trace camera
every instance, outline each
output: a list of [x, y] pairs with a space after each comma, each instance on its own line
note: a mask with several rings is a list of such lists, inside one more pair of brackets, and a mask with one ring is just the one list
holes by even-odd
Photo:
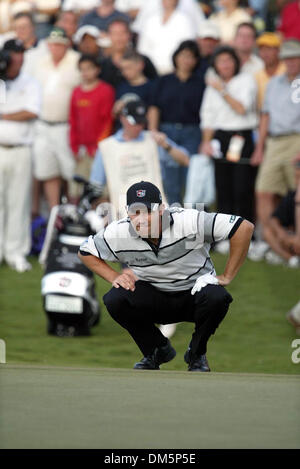
[[5, 81], [7, 78], [7, 70], [11, 62], [11, 57], [9, 51], [5, 50], [0, 50], [0, 79]]

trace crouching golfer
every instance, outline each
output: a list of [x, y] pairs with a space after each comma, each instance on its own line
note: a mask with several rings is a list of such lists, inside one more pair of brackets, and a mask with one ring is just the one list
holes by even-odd
[[[112, 318], [128, 331], [143, 354], [143, 359], [134, 365], [134, 369], [151, 370], [159, 370], [160, 365], [169, 361], [175, 357], [176, 353], [170, 342], [160, 331], [156, 324], [167, 324], [187, 321], [195, 324], [195, 329], [190, 343], [184, 357], [190, 371], [211, 371], [206, 357], [207, 342], [227, 313], [232, 298], [225, 288], [235, 277], [246, 256], [254, 227], [251, 223], [237, 216], [188, 209], [176, 208], [166, 209], [162, 203], [162, 199], [159, 189], [151, 183], [142, 181], [131, 186], [127, 192], [127, 209], [128, 217], [111, 223], [96, 235], [88, 238], [80, 247], [79, 257], [88, 268], [112, 284], [112, 288], [104, 296], [104, 302]], [[230, 238], [230, 254], [223, 274], [217, 276], [209, 252], [211, 243], [219, 241]], [[130, 268], [124, 273], [118, 273], [104, 261], [117, 261], [127, 264]]]

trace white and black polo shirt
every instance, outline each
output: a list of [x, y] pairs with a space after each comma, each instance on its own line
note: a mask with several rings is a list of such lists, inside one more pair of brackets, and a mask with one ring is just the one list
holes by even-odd
[[215, 273], [215, 269], [209, 254], [211, 243], [231, 238], [238, 228], [243, 220], [241, 217], [216, 213], [209, 213], [192, 209], [172, 208], [165, 210], [163, 217], [163, 228], [161, 238], [158, 246], [154, 245], [136, 234], [128, 218], [113, 222], [95, 236], [91, 236], [80, 246], [81, 255], [93, 255], [101, 259], [109, 261], [117, 261], [127, 264], [139, 279], [150, 283], [161, 291], [179, 291], [191, 289], [199, 276], [208, 273]]

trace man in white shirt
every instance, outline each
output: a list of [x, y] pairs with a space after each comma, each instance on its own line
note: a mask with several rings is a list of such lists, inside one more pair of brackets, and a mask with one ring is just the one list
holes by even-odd
[[62, 180], [67, 181], [72, 179], [75, 166], [75, 162], [69, 144], [68, 136], [69, 128], [68, 120], [71, 95], [73, 90], [80, 82], [80, 76], [78, 66], [79, 54], [68, 47], [70, 43], [63, 28], [54, 27], [47, 41], [50, 53], [38, 61], [34, 74], [42, 86], [42, 106], [40, 119], [36, 127], [36, 136], [34, 144], [34, 149], [35, 176], [38, 180], [43, 181], [45, 196], [51, 208], [59, 203], [62, 184]]
[[249, 73], [254, 76], [258, 72], [264, 68], [264, 63], [262, 59], [253, 53], [256, 46], [256, 31], [255, 26], [251, 23], [241, 23], [237, 28], [237, 30], [234, 41], [234, 47], [240, 60], [241, 66], [240, 73]]
[[[143, 0], [140, 7], [139, 12], [132, 26], [132, 30], [138, 34], [139, 34], [143, 31], [145, 22], [151, 15], [159, 13], [162, 9], [162, 0]], [[201, 22], [205, 21], [205, 17], [201, 7], [197, 0], [178, 0], [178, 10], [185, 14], [189, 17], [193, 24], [193, 29], [197, 32], [201, 26]], [[128, 1], [128, 0], [123, 0], [119, 0], [119, 2]], [[129, 0], [135, 2], [138, 0]], [[118, 0], [116, 2], [118, 5]]]
[[[251, 223], [236, 216], [202, 212], [177, 208], [165, 209], [159, 189], [149, 182], [142, 181], [132, 185], [127, 191], [127, 209], [128, 217], [113, 222], [95, 236], [88, 239], [81, 245], [79, 257], [87, 267], [112, 284], [112, 288], [104, 297], [104, 302], [112, 318], [128, 331], [144, 355], [140, 362], [135, 364], [134, 369], [151, 370], [159, 370], [160, 365], [174, 359], [176, 352], [169, 341], [155, 325], [174, 323], [185, 321], [195, 323], [195, 328], [190, 345], [184, 357], [189, 366], [188, 370], [194, 372], [209, 372], [210, 368], [206, 356], [207, 342], [227, 313], [232, 298], [225, 288], [233, 280], [245, 259], [254, 227]], [[217, 276], [209, 254], [211, 242], [230, 239], [231, 248], [229, 258], [223, 274]], [[120, 274], [107, 264], [104, 260], [126, 262], [133, 271]]]
[[178, 0], [162, 0], [162, 10], [157, 13], [150, 16], [144, 23], [143, 30], [140, 31], [137, 46], [137, 50], [142, 54], [148, 56], [153, 63], [160, 75], [172, 73], [174, 68], [172, 61], [172, 56], [175, 51], [181, 42], [188, 39], [196, 39], [196, 30], [189, 16], [178, 10]]
[[90, 11], [99, 6], [101, 0], [64, 0], [62, 7], [63, 12], [64, 11], [72, 11], [79, 15], [81, 15], [85, 14]]
[[0, 102], [0, 262], [4, 258], [9, 265], [20, 273], [30, 269], [31, 265], [27, 262], [26, 257], [30, 253], [31, 243], [30, 223], [31, 203], [31, 188], [32, 172], [31, 147], [33, 140], [33, 121], [38, 117], [40, 110], [40, 89], [38, 83], [32, 78], [21, 72], [23, 63], [24, 49], [20, 42], [11, 39], [4, 46], [9, 58], [9, 62], [5, 75], [5, 99]]
[[128, 15], [130, 18], [135, 19], [138, 14], [140, 10], [140, 9], [145, 2], [142, 0], [115, 0], [115, 5], [116, 9]]

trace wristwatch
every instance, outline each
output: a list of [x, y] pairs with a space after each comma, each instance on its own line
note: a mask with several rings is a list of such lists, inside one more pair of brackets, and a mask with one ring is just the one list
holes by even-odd
[[224, 97], [227, 95], [228, 95], [228, 92], [225, 86], [220, 92], [221, 96]]

